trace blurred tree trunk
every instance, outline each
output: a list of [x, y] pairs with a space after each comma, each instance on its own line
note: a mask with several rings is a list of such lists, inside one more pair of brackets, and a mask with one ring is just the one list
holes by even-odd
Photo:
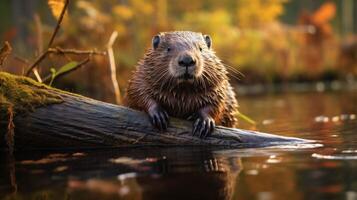
[[[19, 54], [23, 54], [34, 53], [32, 52], [26, 52], [29, 51], [25, 47], [26, 44], [28, 44], [28, 40], [30, 35], [33, 31], [30, 31], [30, 23], [33, 21], [36, 10], [38, 4], [38, 0], [11, 0], [11, 4], [12, 16], [13, 26], [14, 26], [16, 30], [15, 45], [16, 50]], [[42, 1], [44, 4], [48, 2], [46, 1]]]
[[354, 0], [343, 0], [342, 3], [342, 16], [343, 34], [346, 36], [352, 34], [354, 29], [353, 26], [354, 24], [353, 19], [354, 21], [353, 15], [354, 17]]

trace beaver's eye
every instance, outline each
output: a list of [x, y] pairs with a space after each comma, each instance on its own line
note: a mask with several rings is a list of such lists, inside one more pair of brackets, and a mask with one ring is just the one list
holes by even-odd
[[167, 49], [167, 52], [170, 52], [171, 50], [171, 48], [169, 46]]
[[202, 47], [199, 47], [199, 49], [202, 53]]

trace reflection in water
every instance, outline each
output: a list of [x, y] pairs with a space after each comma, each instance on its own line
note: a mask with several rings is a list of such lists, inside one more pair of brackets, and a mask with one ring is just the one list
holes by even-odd
[[[80, 200], [95, 199], [220, 199], [255, 199], [259, 200], [282, 199], [340, 199], [357, 200], [357, 194], [357, 124], [357, 93], [346, 92], [344, 93], [312, 93], [286, 94], [246, 97], [240, 98], [241, 111], [254, 119], [258, 123], [256, 129], [266, 132], [317, 140], [321, 144], [293, 145], [255, 149], [213, 149], [191, 148], [139, 148], [129, 149], [95, 150], [83, 152], [18, 152], [12, 157], [5, 154], [0, 154], [0, 199], [53, 199], [57, 200], [72, 199]], [[253, 128], [243, 122], [239, 125], [244, 128]]]
[[6, 153], [2, 153], [1, 156], [0, 162], [4, 164], [1, 164], [0, 169], [0, 195], [6, 192], [10, 194], [18, 193], [17, 192], [17, 188], [18, 188], [17, 184], [16, 179], [15, 163], [13, 155]]
[[[242, 168], [239, 157], [228, 158], [213, 154], [210, 149], [188, 148], [176, 148], [150, 149], [155, 153], [147, 153], [149, 149], [123, 151], [97, 151], [82, 153], [78, 156], [72, 153], [29, 155], [22, 154], [16, 163], [18, 191], [14, 192], [13, 190], [3, 191], [7, 196], [7, 198], [14, 197], [21, 199], [21, 197], [32, 196], [33, 198], [56, 199], [68, 198], [73, 199], [119, 199], [166, 199], [232, 199], [237, 177]], [[1, 183], [2, 189], [8, 183]], [[29, 156], [34, 159], [28, 161]]]

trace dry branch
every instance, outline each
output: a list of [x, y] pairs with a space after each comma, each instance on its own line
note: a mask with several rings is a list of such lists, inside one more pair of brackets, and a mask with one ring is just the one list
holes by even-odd
[[50, 51], [47, 51], [43, 52], [40, 56], [39, 55], [36, 59], [30, 66], [27, 70], [25, 74], [25, 76], [29, 76], [30, 74], [33, 70], [42, 60], [46, 58], [49, 52]]
[[[87, 51], [72, 49], [63, 49], [59, 47], [53, 48], [51, 48], [52, 45], [61, 25], [63, 18], [68, 7], [70, 1], [69, 0], [65, 0], [65, 2], [62, 9], [55, 28], [52, 35], [48, 45], [48, 47], [46, 51], [42, 52], [42, 36], [41, 31], [42, 33], [41, 21], [38, 15], [35, 15], [35, 20], [37, 29], [38, 41], [39, 52], [40, 54], [35, 60], [28, 68], [25, 74], [25, 76], [29, 76], [31, 72], [35, 72], [34, 73], [39, 83], [40, 82], [44, 82], [48, 79], [48, 75], [44, 80], [42, 80], [38, 71], [36, 68], [48, 55], [52, 53], [55, 54], [60, 54], [65, 55], [69, 54], [78, 55], [89, 55], [87, 56], [96, 55], [106, 55], [106, 52], [100, 52], [95, 50]], [[110, 39], [111, 42], [110, 49], [116, 37], [116, 36]], [[79, 64], [78, 67], [82, 66], [84, 64]], [[110, 53], [113, 53], [112, 49]], [[89, 61], [89, 57], [88, 59], [87, 63]], [[112, 65], [112, 60], [111, 63]]]
[[60, 16], [57, 22], [57, 24], [53, 33], [49, 42], [48, 47], [49, 48], [51, 47], [54, 40], [58, 32], [61, 25], [61, 23], [63, 19], [65, 13], [69, 4], [69, 0], [66, 0], [61, 12]]
[[50, 48], [47, 50], [51, 53], [58, 54], [64, 54], [81, 55], [106, 55], [106, 53], [105, 51], [87, 50], [68, 49], [65, 49], [58, 47], [54, 48]]
[[15, 55], [13, 58], [18, 61], [26, 65], [29, 65], [30, 64], [28, 60], [19, 56]]
[[[56, 76], [56, 79], [72, 72], [76, 70], [86, 64], [90, 61], [90, 57], [89, 57], [85, 59], [80, 62], [74, 67], [70, 70], [69, 70], [64, 73], [59, 74], [61, 75]], [[44, 84], [45, 83], [49, 81], [50, 81], [52, 76], [50, 75], [49, 75], [43, 79]]]
[[114, 31], [111, 36], [107, 45], [107, 49], [109, 61], [110, 66], [111, 78], [114, 91], [116, 99], [116, 103], [119, 104], [121, 104], [121, 97], [119, 85], [116, 76], [116, 66], [115, 61], [114, 52], [112, 47], [118, 35], [118, 31]]
[[57, 48], [50, 48], [43, 53], [36, 59], [34, 63], [30, 65], [30, 66], [27, 70], [25, 76], [29, 76], [30, 74], [36, 66], [44, 60], [48, 55], [49, 54], [53, 53], [56, 54], [64, 54], [83, 55], [107, 55], [105, 54], [107, 53], [94, 50], [83, 50], [67, 49], [63, 49], [59, 47], [55, 47]]

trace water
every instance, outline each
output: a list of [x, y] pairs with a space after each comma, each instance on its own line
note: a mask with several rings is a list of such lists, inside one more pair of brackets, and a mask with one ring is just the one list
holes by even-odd
[[77, 199], [81, 200], [102, 199], [257, 199], [261, 200], [280, 199], [338, 199], [357, 200], [357, 92], [339, 92], [311, 93], [305, 92], [239, 97], [242, 112], [255, 120], [258, 124], [254, 126], [242, 121], [240, 127], [272, 133], [317, 140], [317, 145], [294, 146], [254, 149], [236, 149], [232, 150], [200, 148], [147, 148], [52, 152], [17, 152], [14, 157], [2, 154], [0, 167], [0, 199]]

